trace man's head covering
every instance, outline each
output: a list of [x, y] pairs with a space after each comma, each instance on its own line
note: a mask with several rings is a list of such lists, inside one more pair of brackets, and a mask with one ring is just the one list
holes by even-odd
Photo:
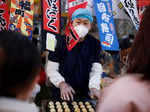
[[72, 15], [71, 21], [73, 21], [77, 18], [84, 18], [88, 19], [92, 24], [93, 21], [92, 12], [87, 9], [83, 8], [80, 8], [76, 10]]

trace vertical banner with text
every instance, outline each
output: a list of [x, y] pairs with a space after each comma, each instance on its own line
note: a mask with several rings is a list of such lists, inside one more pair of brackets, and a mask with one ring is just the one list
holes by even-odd
[[44, 30], [52, 32], [58, 34], [60, 33], [60, 0], [43, 0], [43, 28]]
[[119, 46], [116, 33], [115, 28], [113, 16], [112, 5], [112, 1], [110, 0], [94, 0], [94, 4], [95, 10], [97, 21], [99, 32], [100, 39], [102, 48], [104, 50], [117, 51], [119, 50]]
[[80, 8], [86, 8], [88, 2], [85, 0], [68, 0], [68, 4], [69, 8], [68, 10], [69, 18], [68, 25], [66, 27], [66, 33], [65, 31], [66, 38], [66, 42], [68, 50], [70, 50], [76, 45], [79, 40], [79, 36], [78, 35], [75, 31], [71, 23], [71, 17], [74, 11]]
[[31, 41], [32, 37], [32, 33], [33, 23], [33, 14], [34, 4], [34, 0], [11, 0], [10, 16], [10, 19], [9, 30], [20, 32], [25, 35], [28, 36], [28, 37]]
[[6, 0], [0, 0], [0, 31], [4, 30], [8, 30], [9, 18], [9, 12], [8, 5]]
[[47, 49], [48, 50], [53, 51], [55, 50], [56, 42], [57, 44], [57, 39], [56, 39], [60, 33], [60, 19], [61, 13], [60, 8], [61, 10], [60, 6], [61, 8], [60, 3], [62, 1], [58, 0], [43, 0], [42, 3], [43, 4], [42, 7], [42, 13], [43, 17], [42, 26], [43, 26], [42, 31], [43, 29], [42, 34], [43, 32], [42, 36], [43, 44], [42, 43], [43, 47], [43, 50]]
[[123, 5], [128, 13], [130, 17], [133, 22], [133, 23], [135, 26], [136, 30], [138, 30], [140, 21], [139, 19], [137, 7], [137, 1], [135, 0], [120, 0]]

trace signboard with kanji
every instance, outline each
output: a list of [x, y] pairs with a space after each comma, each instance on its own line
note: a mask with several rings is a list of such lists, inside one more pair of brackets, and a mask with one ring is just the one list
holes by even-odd
[[104, 50], [117, 51], [119, 50], [119, 46], [116, 33], [115, 28], [113, 16], [112, 5], [112, 1], [110, 0], [94, 0], [94, 5], [96, 14], [97, 22], [99, 30], [99, 34], [102, 48]]
[[59, 34], [60, 32], [60, 27], [59, 29], [60, 23], [60, 10], [59, 12], [60, 8], [60, 0], [43, 0], [43, 28], [44, 30]]
[[33, 20], [33, 14], [34, 4], [34, 0], [11, 0], [10, 16], [10, 19], [9, 30], [20, 32], [29, 37], [30, 40], [32, 38], [32, 34]]
[[132, 21], [135, 26], [136, 29], [138, 30], [138, 29], [140, 22], [138, 14], [137, 5], [137, 1], [135, 0], [120, 0], [123, 5], [128, 13]]
[[8, 5], [6, 1], [7, 0], [0, 0], [0, 31], [5, 30], [9, 29], [8, 28], [9, 20], [9, 14]]

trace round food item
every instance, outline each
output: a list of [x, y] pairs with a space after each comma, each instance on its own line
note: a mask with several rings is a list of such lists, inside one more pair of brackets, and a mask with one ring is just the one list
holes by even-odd
[[66, 103], [62, 104], [65, 105], [69, 105]]
[[58, 112], [63, 112], [62, 108], [58, 108], [57, 111]]
[[64, 108], [69, 106], [66, 104], [63, 105]]
[[87, 101], [86, 100], [85, 105], [89, 105], [91, 104]]
[[57, 105], [56, 103], [56, 106], [60, 106], [62, 105], [58, 103]]
[[88, 110], [89, 109], [93, 107], [91, 105], [87, 105]]
[[60, 102], [58, 101], [54, 104], [59, 105], [60, 105]]
[[66, 107], [65, 112], [70, 112], [70, 110], [71, 109], [67, 108]]
[[73, 111], [76, 112], [80, 112], [80, 110], [81, 109], [77, 108]]
[[68, 105], [63, 105], [63, 108], [68, 108]]
[[50, 109], [50, 112], [56, 112], [56, 110], [54, 109]]
[[86, 108], [82, 108], [82, 110], [83, 112], [87, 112]]
[[50, 110], [50, 112], [57, 112], [54, 110]]
[[79, 105], [83, 105], [83, 102], [81, 101], [80, 100]]
[[79, 106], [77, 105], [72, 106], [75, 108], [79, 108]]
[[94, 112], [96, 111], [92, 108], [89, 108], [89, 112]]
[[77, 105], [77, 103], [78, 102], [74, 101], [73, 100], [72, 105]]
[[57, 108], [62, 108], [62, 106], [61, 105], [57, 105], [56, 108], [59, 109]]
[[51, 101], [50, 100], [49, 105], [54, 105], [53, 101]]
[[75, 111], [80, 110], [80, 108], [74, 108]]
[[55, 108], [54, 105], [50, 105], [49, 108], [54, 109]]
[[80, 105], [80, 108], [85, 108], [85, 106], [84, 105]]
[[63, 105], [67, 105], [67, 102], [63, 101], [65, 102], [62, 102]]
[[57, 110], [57, 112], [63, 112], [63, 110]]

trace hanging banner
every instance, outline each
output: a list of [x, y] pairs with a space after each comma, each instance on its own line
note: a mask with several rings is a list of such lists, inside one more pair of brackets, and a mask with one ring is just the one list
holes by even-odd
[[150, 0], [138, 0], [138, 8], [140, 21], [141, 21], [143, 14], [146, 8], [146, 6], [150, 5]]
[[146, 6], [150, 5], [150, 0], [138, 0], [138, 7], [141, 8], [145, 6]]
[[102, 49], [105, 50], [118, 51], [119, 50], [119, 46], [115, 30], [114, 19], [113, 20], [112, 4], [111, 0], [94, 0], [95, 13], [96, 13], [97, 22], [99, 30], [99, 33]]
[[59, 34], [60, 32], [60, 26], [59, 28], [60, 24], [60, 0], [43, 0], [43, 28], [44, 30]]
[[120, 1], [121, 0], [112, 0], [112, 1], [113, 15], [115, 19], [130, 19], [130, 17], [125, 13], [125, 9], [123, 5]]
[[6, 1], [7, 0], [0, 0], [0, 31], [4, 30], [8, 30], [9, 18], [9, 14], [8, 5]]
[[33, 21], [33, 14], [34, 4], [34, 0], [11, 0], [10, 16], [10, 19], [9, 30], [20, 32], [25, 35], [28, 36], [29, 39], [32, 39], [32, 35]]
[[71, 23], [71, 17], [74, 11], [80, 8], [86, 8], [88, 2], [83, 0], [69, 0], [68, 2], [69, 10], [68, 8], [69, 13], [68, 11], [69, 15], [69, 19], [68, 24], [66, 27], [66, 33], [65, 31], [66, 38], [66, 42], [68, 50], [70, 50], [76, 45], [79, 40], [79, 36], [78, 35], [75, 31]]
[[137, 8], [137, 4], [136, 0], [120, 0], [123, 5], [128, 13], [133, 22], [133, 23], [135, 26], [136, 30], [138, 30], [139, 26], [139, 22], [140, 24], [139, 19]]

